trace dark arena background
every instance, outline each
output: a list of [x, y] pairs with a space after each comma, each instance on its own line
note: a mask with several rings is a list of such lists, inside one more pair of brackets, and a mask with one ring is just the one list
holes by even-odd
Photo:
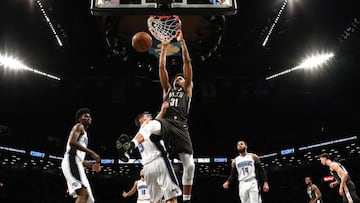
[[[303, 203], [308, 201], [304, 179], [309, 175], [321, 191], [325, 203], [342, 203], [337, 187], [332, 189], [328, 186], [332, 178], [327, 167], [321, 165], [319, 155], [325, 152], [346, 167], [359, 192], [360, 188], [360, 87], [359, 83], [360, 45], [359, 35], [360, 15], [358, 3], [354, 0], [324, 0], [226, 1], [210, 2], [206, 0], [190, 1], [181, 8], [171, 8], [172, 2], [160, 1], [166, 12], [179, 14], [182, 21], [182, 30], [192, 59], [194, 88], [189, 118], [190, 135], [193, 143], [196, 166], [192, 198], [194, 203], [240, 202], [237, 182], [226, 192], [222, 186], [230, 172], [231, 160], [237, 156], [236, 144], [239, 139], [247, 141], [250, 152], [258, 154], [269, 178], [270, 191], [263, 194], [263, 203]], [[153, 38], [153, 46], [148, 52], [138, 53], [131, 46], [131, 38], [137, 31], [146, 31], [146, 19], [149, 14], [159, 12], [156, 7], [129, 11], [129, 7], [120, 7], [105, 15], [103, 10], [92, 9], [95, 1], [45, 0], [6, 0], [0, 2], [0, 203], [63, 203], [76, 201], [67, 195], [67, 189], [60, 165], [69, 133], [74, 123], [74, 112], [81, 107], [91, 107], [93, 120], [89, 130], [89, 147], [98, 153], [102, 159], [102, 172], [87, 171], [96, 201], [102, 203], [136, 202], [136, 195], [125, 199], [121, 195], [124, 190], [128, 191], [139, 177], [141, 162], [139, 154], [135, 151], [128, 163], [119, 162], [115, 141], [123, 133], [133, 136], [138, 131], [133, 120], [138, 113], [147, 112], [154, 115], [158, 112], [161, 104], [161, 88], [158, 75], [158, 42]], [[167, 68], [171, 76], [182, 70], [182, 64], [180, 53], [172, 51], [167, 60]], [[173, 163], [180, 180], [182, 171], [181, 164], [175, 159]], [[226, 8], [229, 2], [236, 3], [236, 7]], [[191, 3], [208, 6], [191, 7]], [[114, 1], [104, 0], [105, 5]], [[128, 5], [132, 1], [121, 1]], [[142, 3], [135, 1], [140, 7]]]

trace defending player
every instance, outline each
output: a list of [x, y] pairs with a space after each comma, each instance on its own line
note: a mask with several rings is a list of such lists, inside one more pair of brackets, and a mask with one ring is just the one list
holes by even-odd
[[142, 159], [143, 168], [145, 180], [148, 185], [151, 201], [155, 203], [162, 199], [163, 196], [167, 203], [177, 203], [177, 197], [181, 195], [182, 193], [177, 181], [176, 175], [168, 157], [164, 143], [161, 134], [161, 123], [157, 120], [152, 120], [148, 114], [141, 113], [135, 119], [136, 123], [140, 125], [140, 129], [133, 139], [130, 141], [128, 135], [122, 135], [117, 142], [117, 147], [120, 152], [120, 159], [126, 161], [127, 159], [125, 154], [130, 150], [138, 148]]

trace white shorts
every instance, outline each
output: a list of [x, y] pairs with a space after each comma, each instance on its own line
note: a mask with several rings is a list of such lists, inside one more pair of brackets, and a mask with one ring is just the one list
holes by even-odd
[[89, 197], [87, 201], [87, 203], [91, 203], [95, 202], [89, 182], [85, 172], [84, 167], [81, 160], [77, 157], [72, 155], [66, 154], [63, 159], [61, 163], [62, 171], [66, 180], [68, 189], [68, 193], [75, 198], [77, 197], [76, 190], [77, 190], [83, 187], [86, 187], [88, 191]]
[[[159, 157], [149, 163], [144, 165], [143, 168], [145, 181], [147, 182], [152, 203], [153, 202], [157, 202], [162, 199], [162, 196], [166, 200], [179, 196], [182, 194], [180, 187], [171, 178], [170, 173], [176, 174], [171, 166], [170, 172], [168, 169], [163, 158]], [[177, 178], [176, 181], [177, 183]]]
[[254, 177], [253, 179], [245, 181], [240, 181], [239, 184], [239, 196], [242, 203], [261, 203], [261, 199], [259, 199], [259, 192], [258, 183], [256, 179]]

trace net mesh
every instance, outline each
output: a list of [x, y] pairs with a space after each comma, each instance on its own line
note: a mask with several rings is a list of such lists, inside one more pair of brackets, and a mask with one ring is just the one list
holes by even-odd
[[179, 17], [175, 15], [171, 15], [173, 16], [151, 16], [149, 17], [147, 22], [148, 26], [148, 29], [153, 36], [158, 40], [162, 42], [170, 41], [176, 37], [181, 29], [181, 22]]

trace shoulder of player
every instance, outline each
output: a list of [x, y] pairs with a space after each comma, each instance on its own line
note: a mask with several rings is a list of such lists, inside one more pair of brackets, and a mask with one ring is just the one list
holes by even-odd
[[311, 188], [314, 190], [318, 188], [317, 185], [313, 184], [312, 183]]
[[234, 167], [236, 166], [236, 158], [240, 156], [237, 156], [231, 160], [231, 166]]
[[73, 128], [74, 131], [78, 131], [82, 132], [85, 131], [84, 125], [82, 123], [78, 123], [74, 125]]
[[259, 156], [255, 153], [250, 152], [246, 153], [254, 157], [258, 157]]
[[331, 170], [332, 168], [334, 170], [339, 168], [340, 164], [337, 162], [332, 161], [329, 166]]
[[255, 162], [260, 162], [260, 159], [258, 155], [254, 153], [249, 153], [247, 154], [251, 155]]

